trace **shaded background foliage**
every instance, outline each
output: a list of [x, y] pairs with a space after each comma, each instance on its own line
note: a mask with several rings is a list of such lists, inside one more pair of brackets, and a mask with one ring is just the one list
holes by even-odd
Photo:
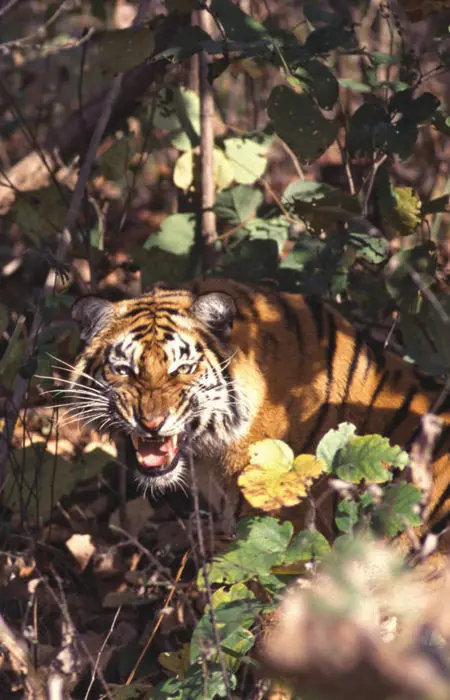
[[[62, 546], [70, 532], [94, 528], [97, 534], [117, 507], [126, 489], [111, 458], [122, 458], [96, 434], [67, 423], [52, 433], [55, 415], [35, 374], [51, 374], [51, 354], [70, 361], [75, 355], [78, 338], [68, 310], [76, 296], [93, 291], [112, 299], [140, 294], [159, 280], [175, 285], [199, 274], [232, 276], [248, 281], [269, 280], [281, 289], [318, 295], [336, 304], [359, 325], [436, 376], [448, 375], [450, 360], [448, 282], [449, 269], [450, 121], [448, 110], [450, 47], [448, 32], [450, 15], [443, 2], [422, 7], [406, 0], [398, 5], [369, 1], [292, 2], [212, 0], [209, 6], [189, 0], [139, 3], [144, 16], [132, 26], [138, 3], [72, 0], [57, 3], [29, 0], [0, 4], [0, 403], [7, 420], [3, 422], [1, 484], [7, 526], [2, 537], [40, 537], [46, 546]], [[205, 230], [201, 93], [210, 85], [213, 101], [212, 126], [214, 142], [207, 173], [214, 182], [211, 220]], [[83, 186], [76, 221], [69, 211], [89, 146], [112, 83], [123, 74], [101, 143]], [[186, 539], [177, 529], [171, 541], [155, 544], [175, 571]], [[89, 515], [80, 518], [73, 503], [63, 500], [77, 484]], [[125, 680], [139, 652], [135, 651], [116, 675], [107, 682]], [[42, 530], [60, 499], [58, 528]], [[217, 693], [229, 694], [221, 668], [217, 668]], [[347, 528], [355, 513], [345, 505], [340, 515]], [[198, 675], [185, 682], [194, 698]], [[159, 677], [154, 662], [141, 675]], [[166, 526], [172, 517], [164, 511], [158, 516]], [[94, 500], [100, 490], [103, 505]], [[132, 612], [128, 624], [137, 624]]]

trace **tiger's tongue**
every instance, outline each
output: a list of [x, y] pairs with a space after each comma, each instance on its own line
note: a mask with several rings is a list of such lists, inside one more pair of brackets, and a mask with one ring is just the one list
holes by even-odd
[[160, 467], [162, 466], [173, 458], [172, 452], [175, 452], [175, 446], [170, 438], [163, 442], [138, 440], [135, 446], [139, 463], [145, 467]]

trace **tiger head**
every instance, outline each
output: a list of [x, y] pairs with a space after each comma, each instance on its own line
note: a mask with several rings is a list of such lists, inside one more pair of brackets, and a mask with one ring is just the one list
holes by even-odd
[[232, 363], [237, 350], [231, 347], [229, 338], [236, 310], [232, 296], [222, 292], [209, 292], [195, 298], [189, 291], [157, 289], [140, 298], [113, 303], [94, 296], [80, 299], [73, 305], [72, 314], [80, 326], [82, 339], [86, 344], [74, 367], [71, 377], [70, 393], [73, 409], [83, 421], [96, 423], [102, 430], [123, 432], [131, 436], [137, 458], [138, 479], [145, 488], [160, 490], [182, 483], [191, 452], [195, 455], [223, 447], [239, 434], [246, 421], [245, 403], [240, 395], [232, 374]]

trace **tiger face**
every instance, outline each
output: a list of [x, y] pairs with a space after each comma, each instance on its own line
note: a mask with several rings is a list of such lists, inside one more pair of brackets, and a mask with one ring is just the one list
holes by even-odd
[[247, 420], [244, 400], [233, 377], [231, 364], [237, 351], [230, 346], [229, 337], [236, 310], [232, 297], [222, 292], [210, 292], [196, 298], [188, 291], [173, 291], [156, 288], [151, 294], [135, 299], [114, 303], [95, 297], [81, 298], [73, 307], [72, 316], [80, 325], [82, 339], [87, 343], [74, 368], [71, 378], [71, 394], [78, 408], [78, 415], [86, 422], [94, 422], [103, 430], [126, 433], [131, 437], [137, 456], [138, 479], [145, 489], [160, 490], [183, 482], [190, 454], [196, 455], [226, 447], [245, 427]]

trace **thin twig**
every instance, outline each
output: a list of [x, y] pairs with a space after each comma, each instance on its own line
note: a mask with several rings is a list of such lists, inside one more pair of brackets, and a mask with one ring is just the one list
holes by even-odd
[[179, 568], [176, 575], [174, 583], [165, 601], [161, 612], [149, 638], [143, 648], [140, 655], [128, 677], [125, 683], [126, 686], [130, 685], [143, 659], [161, 624], [164, 617], [164, 611], [170, 603], [171, 601], [184, 570], [190, 554], [189, 550], [184, 554]]
[[[367, 180], [368, 184], [365, 193], [362, 207], [364, 216], [367, 216], [370, 197], [372, 192], [378, 170], [383, 164], [386, 160], [388, 156], [387, 154], [383, 154], [379, 159], [380, 160], [375, 161], [369, 174]], [[364, 186], [361, 189], [361, 193], [363, 192]]]
[[119, 606], [116, 612], [110, 627], [107, 634], [97, 655], [94, 668], [93, 668], [90, 682], [85, 694], [84, 700], [88, 700], [89, 695], [93, 685], [97, 676], [98, 668], [101, 658], [108, 642], [116, 625], [122, 609], [122, 606]]
[[212, 597], [212, 588], [209, 580], [207, 559], [200, 513], [199, 492], [193, 457], [191, 450], [189, 456], [189, 460], [193, 499], [194, 513], [198, 544], [202, 563], [202, 570], [209, 607], [209, 613], [214, 641], [216, 645], [220, 669], [226, 692], [226, 696], [228, 700], [232, 698], [227, 669], [223, 652], [220, 634], [218, 629]]
[[[215, 197], [214, 164], [214, 102], [212, 88], [208, 80], [208, 56], [203, 50], [199, 55], [199, 84], [201, 111], [200, 161], [201, 177], [201, 232], [204, 243], [205, 261], [208, 268], [214, 261], [214, 249], [217, 239], [216, 216], [214, 211]], [[204, 10], [199, 12], [199, 25], [207, 34], [212, 32], [212, 16]]]

